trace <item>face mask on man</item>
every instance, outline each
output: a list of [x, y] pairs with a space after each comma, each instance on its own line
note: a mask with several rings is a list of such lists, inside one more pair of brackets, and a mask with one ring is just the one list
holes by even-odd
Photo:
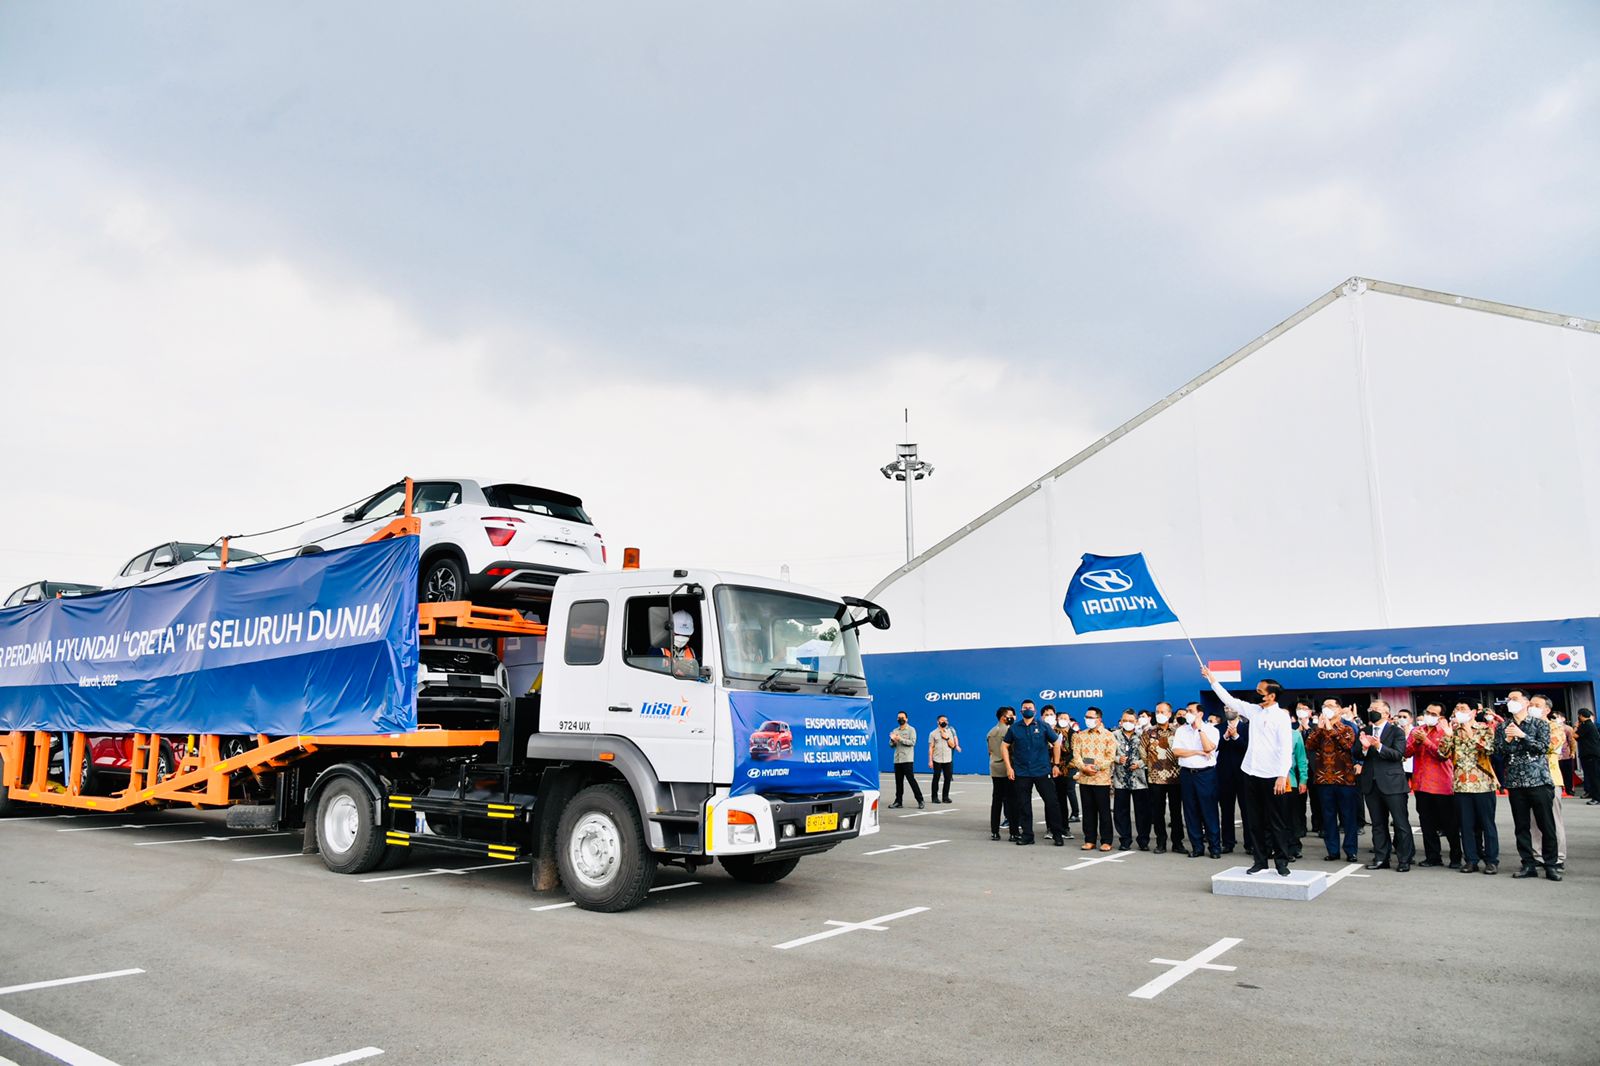
[[1471, 716], [1470, 712], [1466, 711], [1458, 711], [1453, 715], [1454, 719], [1457, 723], [1464, 724], [1470, 720]]
[[1309, 709], [1305, 708], [1297, 709], [1297, 716], [1302, 722], [1307, 721], [1311, 718], [1311, 713]]
[[1434, 715], [1425, 715], [1418, 717], [1418, 724], [1424, 726], [1432, 726], [1438, 724], [1438, 717]]
[[1085, 719], [1085, 728], [1092, 730], [1099, 726], [1099, 719], [1091, 716]]
[[1522, 712], [1526, 705], [1521, 701], [1513, 701], [1507, 701], [1506, 708], [1508, 714], [1514, 716]]
[[1121, 727], [1124, 731], [1131, 732], [1136, 728], [1136, 723], [1131, 721], [1121, 723]]
[[1053, 727], [1057, 720], [1056, 716], [1051, 714], [1047, 714], [1041, 717], [1044, 723]]
[[1186, 722], [1191, 726], [1196, 726], [1200, 723], [1201, 717], [1197, 712], [1190, 712], [1185, 715]]
[[1383, 720], [1383, 712], [1376, 710], [1368, 710], [1366, 713], [1366, 719], [1368, 723], [1376, 725]]
[[1167, 724], [1171, 718], [1170, 714], [1158, 712], [1155, 719], [1158, 724]]
[[938, 721], [938, 726], [940, 729], [944, 729], [948, 728], [949, 723], [945, 720]]
[[1549, 709], [1541, 705], [1530, 705], [1530, 713], [1537, 718], [1546, 718], [1549, 713]]

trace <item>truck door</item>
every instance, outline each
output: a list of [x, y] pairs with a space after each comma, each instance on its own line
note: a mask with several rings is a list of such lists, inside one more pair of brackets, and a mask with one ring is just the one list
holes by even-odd
[[716, 647], [707, 630], [708, 614], [704, 601], [661, 587], [625, 589], [622, 593], [621, 662], [609, 674], [610, 695], [606, 731], [628, 736], [648, 755], [661, 781], [711, 782], [715, 715], [715, 689], [709, 680], [702, 680]]

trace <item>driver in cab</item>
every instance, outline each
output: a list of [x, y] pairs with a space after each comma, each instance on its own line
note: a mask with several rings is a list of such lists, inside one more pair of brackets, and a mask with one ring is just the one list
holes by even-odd
[[680, 609], [672, 613], [670, 621], [671, 636], [669, 641], [658, 649], [662, 655], [669, 671], [676, 677], [699, 677], [699, 669], [697, 657], [691, 642], [695, 632], [695, 619], [689, 611]]

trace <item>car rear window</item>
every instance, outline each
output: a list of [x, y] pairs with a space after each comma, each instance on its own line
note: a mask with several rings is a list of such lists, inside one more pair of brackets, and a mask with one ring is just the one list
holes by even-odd
[[493, 507], [549, 516], [560, 520], [585, 524], [592, 524], [591, 518], [584, 512], [581, 499], [566, 494], [523, 485], [503, 484], [485, 487], [483, 491], [487, 502]]

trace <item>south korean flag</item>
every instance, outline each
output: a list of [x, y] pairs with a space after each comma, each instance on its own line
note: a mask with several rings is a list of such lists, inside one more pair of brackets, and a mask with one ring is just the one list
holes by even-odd
[[1586, 672], [1585, 649], [1582, 645], [1569, 647], [1547, 647], [1541, 649], [1543, 669], [1545, 673], [1569, 672]]

